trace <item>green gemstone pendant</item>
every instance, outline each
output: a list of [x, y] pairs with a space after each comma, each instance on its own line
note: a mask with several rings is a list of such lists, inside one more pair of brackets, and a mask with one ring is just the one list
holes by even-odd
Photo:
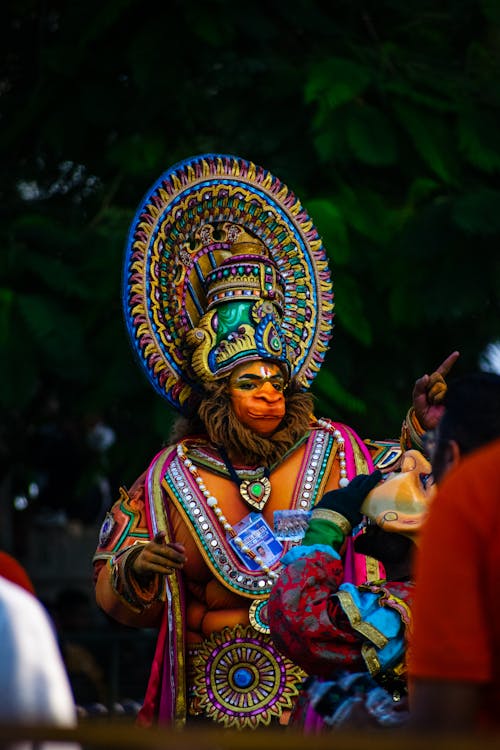
[[271, 484], [269, 478], [264, 475], [261, 479], [245, 480], [240, 483], [240, 493], [243, 498], [249, 505], [258, 510], [261, 510], [265, 505], [271, 493]]

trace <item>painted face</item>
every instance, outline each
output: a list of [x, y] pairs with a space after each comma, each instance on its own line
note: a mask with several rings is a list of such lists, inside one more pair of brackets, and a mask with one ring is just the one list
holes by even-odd
[[229, 392], [233, 410], [240, 422], [261, 436], [268, 437], [277, 429], [285, 414], [285, 400], [284, 393], [286, 382], [282, 372], [278, 365], [260, 360], [243, 364], [235, 368], [231, 375]]
[[431, 474], [431, 465], [419, 451], [410, 450], [403, 454], [400, 473], [391, 474], [384, 482], [377, 485], [368, 495], [361, 508], [361, 512], [386, 531], [404, 534], [413, 538], [421, 529], [425, 520], [429, 506], [435, 494], [435, 487]]

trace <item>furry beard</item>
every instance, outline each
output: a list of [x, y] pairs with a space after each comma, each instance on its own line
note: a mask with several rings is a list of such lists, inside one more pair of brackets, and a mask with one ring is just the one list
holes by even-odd
[[195, 419], [183, 424], [178, 423], [173, 437], [178, 440], [184, 435], [205, 432], [213, 446], [223, 446], [227, 453], [233, 457], [244, 458], [244, 463], [250, 466], [258, 465], [271, 466], [280, 461], [283, 457], [309, 430], [313, 411], [313, 397], [308, 393], [301, 392], [292, 381], [285, 396], [286, 406], [285, 415], [279, 427], [271, 437], [264, 437], [257, 434], [240, 422], [233, 411], [229, 397], [227, 380], [214, 384], [198, 408], [199, 421]]

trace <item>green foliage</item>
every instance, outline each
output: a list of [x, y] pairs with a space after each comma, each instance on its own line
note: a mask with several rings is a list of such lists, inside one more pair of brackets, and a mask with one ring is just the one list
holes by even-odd
[[349, 261], [350, 256], [349, 237], [347, 228], [345, 224], [344, 219], [338, 207], [334, 201], [326, 199], [316, 199], [314, 198], [308, 201], [308, 211], [313, 218], [322, 238], [325, 247], [334, 249], [335, 264], [344, 265]]
[[469, 193], [465, 193], [456, 199], [453, 209], [453, 218], [458, 227], [473, 236], [478, 235], [497, 236], [500, 232], [500, 191], [484, 188], [480, 188]]
[[47, 393], [57, 392], [62, 413], [81, 427], [93, 413], [112, 423], [118, 439], [109, 456], [114, 476], [129, 483], [166, 438], [174, 416], [148, 384], [133, 359], [121, 314], [121, 263], [129, 225], [141, 197], [164, 170], [177, 161], [205, 151], [236, 153], [270, 169], [296, 192], [318, 227], [331, 260], [337, 314], [331, 351], [314, 385], [320, 412], [353, 424], [362, 435], [397, 436], [415, 378], [438, 365], [452, 349], [462, 350], [457, 372], [477, 367], [480, 350], [498, 335], [499, 264], [499, 203], [500, 17], [495, 0], [379, 2], [308, 0], [271, 1], [244, 9], [226, 0], [167, 3], [149, 14], [137, 0], [44, 5], [10, 0], [0, 34], [4, 55], [1, 183], [0, 354], [1, 458], [6, 469], [27, 452], [26, 433], [39, 422]]
[[350, 111], [347, 132], [347, 139], [354, 155], [360, 162], [375, 166], [387, 166], [395, 163], [398, 149], [395, 134], [390, 120], [379, 110], [371, 106], [362, 104], [357, 106]]
[[305, 88], [305, 99], [308, 104], [316, 102], [325, 110], [335, 109], [361, 95], [368, 85], [371, 78], [371, 71], [353, 60], [334, 57], [328, 57], [312, 65]]

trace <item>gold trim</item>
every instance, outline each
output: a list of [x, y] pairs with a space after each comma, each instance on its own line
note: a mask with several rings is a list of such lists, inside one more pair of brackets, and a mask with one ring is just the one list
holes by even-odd
[[[356, 469], [356, 474], [365, 473], [370, 473], [370, 469], [367, 461], [355, 437], [351, 434], [350, 429], [346, 426], [346, 430], [349, 435], [350, 440], [353, 451]], [[379, 561], [372, 557], [365, 554], [365, 564], [367, 580], [379, 579], [381, 575], [381, 570]]]
[[362, 646], [361, 653], [370, 674], [373, 676], [380, 672], [381, 668], [381, 665], [377, 655], [374, 647], [371, 644], [365, 643]]
[[[177, 727], [182, 728], [185, 724], [187, 712], [186, 695], [186, 673], [184, 631], [182, 615], [181, 596], [179, 581], [180, 575], [180, 570], [178, 574], [165, 578], [165, 594], [163, 598], [168, 606], [167, 597], [167, 586], [170, 593], [172, 612], [176, 636], [176, 651], [178, 684], [175, 693], [174, 722]], [[165, 461], [174, 448], [169, 445], [156, 459], [151, 480], [153, 496], [153, 503], [159, 531], [166, 531], [165, 542], [172, 541], [165, 505], [162, 483], [163, 472]]]
[[380, 632], [377, 628], [362, 619], [361, 614], [358, 608], [354, 603], [351, 594], [346, 591], [337, 591], [336, 594], [343, 609], [348, 618], [353, 629], [366, 637], [376, 646], [380, 649], [387, 645], [388, 641], [387, 637]]
[[334, 524], [341, 530], [344, 536], [348, 536], [353, 528], [347, 518], [338, 512], [331, 509], [323, 508], [314, 508], [311, 515], [311, 519], [325, 520]]
[[348, 433], [352, 449], [353, 449], [354, 458], [356, 469], [356, 474], [365, 474], [370, 472], [367, 460], [354, 436], [351, 433], [350, 429], [346, 426], [346, 432]]

